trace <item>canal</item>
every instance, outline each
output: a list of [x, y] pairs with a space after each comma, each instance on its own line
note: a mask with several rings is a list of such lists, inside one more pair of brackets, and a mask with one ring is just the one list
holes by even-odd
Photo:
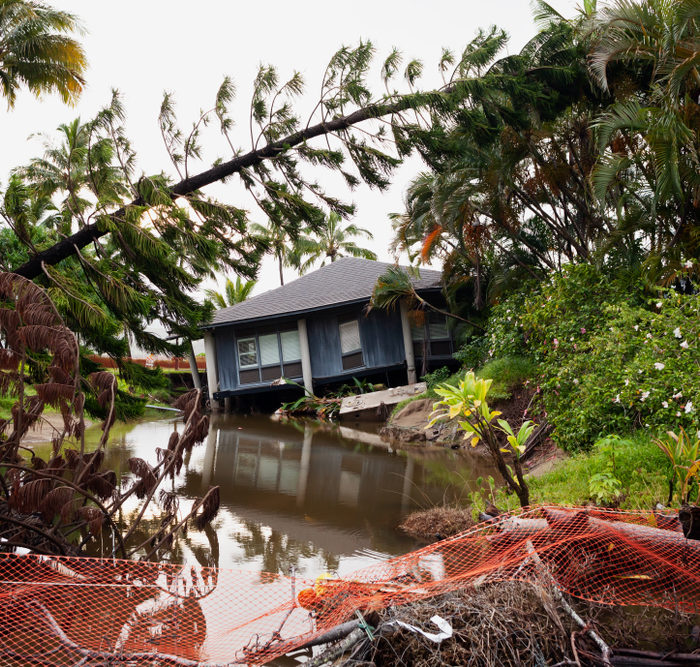
[[[241, 570], [287, 574], [293, 569], [301, 576], [314, 577], [325, 572], [342, 575], [414, 548], [416, 543], [396, 529], [402, 518], [412, 511], [443, 503], [467, 505], [479, 479], [493, 473], [483, 458], [470, 451], [410, 446], [397, 451], [377, 436], [378, 425], [366, 425], [361, 429], [309, 422], [277, 422], [262, 416], [213, 416], [208, 437], [186, 457], [180, 474], [166, 484], [183, 498], [183, 503], [203, 495], [211, 485], [220, 486], [221, 507], [210, 531], [191, 530], [174, 544], [172, 560]], [[164, 420], [114, 425], [107, 452], [106, 468], [115, 469], [125, 483], [130, 477], [128, 458], [139, 457], [154, 464], [158, 448], [164, 448], [172, 431], [183, 427], [177, 420]], [[88, 430], [88, 440], [98, 438], [99, 429]], [[121, 521], [129, 523], [128, 506]]]

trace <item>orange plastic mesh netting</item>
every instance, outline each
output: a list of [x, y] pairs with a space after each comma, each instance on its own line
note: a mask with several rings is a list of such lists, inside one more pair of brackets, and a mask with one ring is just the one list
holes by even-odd
[[365, 568], [347, 578], [308, 580], [278, 575], [120, 560], [0, 554], [0, 663], [10, 665], [95, 665], [117, 660], [120, 664], [200, 665], [209, 664], [260, 664], [288, 652], [353, 616], [357, 610], [366, 612], [488, 582], [511, 580], [542, 581], [543, 572], [568, 594], [603, 604], [656, 606], [695, 612], [700, 608], [700, 542], [684, 538], [677, 516], [588, 509], [540, 508], [511, 513], [426, 548]]

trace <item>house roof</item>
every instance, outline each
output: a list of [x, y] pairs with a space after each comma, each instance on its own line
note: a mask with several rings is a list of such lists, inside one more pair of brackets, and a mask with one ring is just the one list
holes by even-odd
[[[271, 318], [307, 312], [344, 304], [366, 301], [370, 298], [377, 280], [391, 264], [358, 258], [347, 257], [330, 263], [287, 284], [248, 299], [238, 304], [216, 311], [210, 323], [203, 328], [210, 328], [235, 323]], [[415, 289], [420, 290], [439, 288], [441, 284], [441, 271], [421, 270], [419, 279], [412, 279]]]

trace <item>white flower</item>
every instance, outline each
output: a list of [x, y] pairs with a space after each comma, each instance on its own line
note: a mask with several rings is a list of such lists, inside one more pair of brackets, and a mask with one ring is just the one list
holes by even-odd
[[615, 403], [620, 403], [620, 394], [617, 394], [614, 400], [612, 401]]
[[684, 349], [687, 349], [689, 346], [688, 342], [685, 340], [684, 340], [680, 343], [680, 347]]
[[574, 378], [573, 383], [574, 385], [578, 385], [579, 383], [579, 382], [578, 378]]
[[690, 269], [693, 267], [693, 263], [691, 260], [687, 260], [684, 265], [684, 266], [686, 269]]
[[651, 339], [652, 338], [652, 334], [651, 333], [647, 333], [646, 336], [647, 339]]
[[641, 397], [641, 401], [645, 401], [647, 397], [651, 394], [650, 393], [649, 391], [646, 391], [642, 393]]
[[693, 410], [693, 406], [692, 402], [688, 401], [686, 404], [684, 409], [686, 414], [688, 414], [692, 412]]
[[673, 331], [674, 336], [677, 338], [682, 338], [680, 327], [676, 327]]
[[662, 370], [665, 368], [665, 364], [660, 362], [656, 362], [653, 367], [657, 370]]
[[638, 325], [634, 325], [634, 327], [633, 327], [635, 331], [638, 331], [639, 330], [639, 326]]
[[678, 391], [680, 392], [678, 392], [671, 397], [674, 399], [678, 399], [682, 397], [682, 392]]
[[668, 408], [669, 404], [667, 401], [662, 401], [662, 405], [664, 408]]
[[657, 302], [656, 305], [657, 309], [660, 309], [662, 306], [663, 305], [661, 301]]
[[681, 413], [677, 411], [676, 413], [676, 417], [680, 417], [681, 415]]
[[629, 386], [630, 382], [629, 379], [625, 379], [625, 386]]

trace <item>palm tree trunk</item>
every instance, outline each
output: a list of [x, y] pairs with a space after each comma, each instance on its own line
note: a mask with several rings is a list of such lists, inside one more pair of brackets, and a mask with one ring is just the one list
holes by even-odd
[[283, 259], [281, 255], [278, 255], [278, 261], [279, 273], [280, 283], [282, 287], [284, 285], [283, 266]]

